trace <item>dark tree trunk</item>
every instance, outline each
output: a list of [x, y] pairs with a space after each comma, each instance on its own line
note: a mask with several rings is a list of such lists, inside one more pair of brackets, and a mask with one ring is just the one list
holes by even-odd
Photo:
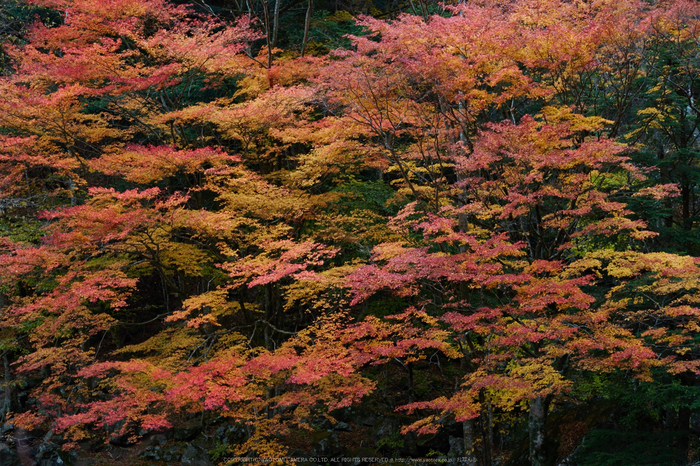
[[478, 462], [475, 452], [475, 428], [474, 423], [476, 422], [472, 419], [469, 419], [462, 422], [465, 451], [466, 463], [468, 465], [476, 465]]
[[482, 462], [483, 466], [493, 466], [493, 425], [492, 406], [490, 400], [487, 400], [482, 390], [479, 396], [479, 400], [482, 405], [482, 409], [480, 415], [480, 420], [482, 439]]
[[276, 47], [277, 43], [278, 36], [279, 24], [280, 6], [281, 0], [276, 0], [275, 5], [273, 16], [273, 22], [271, 46], [272, 48]]
[[532, 466], [544, 466], [548, 464], [546, 445], [546, 421], [548, 409], [550, 401], [550, 397], [542, 396], [531, 399], [530, 404], [529, 421], [528, 425], [530, 444], [530, 458]]
[[691, 209], [691, 196], [692, 186], [686, 175], [683, 175], [682, 180], [681, 187], [682, 209], [682, 226], [684, 230], [689, 230], [692, 228]]
[[689, 407], [680, 407], [678, 415], [678, 428], [680, 437], [679, 437], [677, 446], [678, 452], [678, 460], [683, 464], [687, 463], [688, 452], [690, 444], [690, 429], [691, 411]]
[[4, 372], [4, 405], [2, 409], [2, 421], [5, 422], [7, 418], [7, 414], [15, 409], [13, 401], [14, 395], [12, 385], [12, 376], [10, 362], [7, 353], [3, 354]]
[[301, 50], [301, 58], [305, 55], [306, 48], [308, 41], [309, 36], [310, 22], [313, 6], [313, 0], [309, 0], [306, 14], [305, 18], [303, 40]]

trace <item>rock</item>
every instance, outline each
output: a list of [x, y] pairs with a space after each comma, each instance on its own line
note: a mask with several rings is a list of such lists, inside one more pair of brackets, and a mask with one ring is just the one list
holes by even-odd
[[390, 416], [386, 416], [375, 423], [372, 430], [374, 438], [376, 439], [376, 443], [380, 442], [382, 439], [386, 439], [395, 436], [399, 434], [401, 427], [400, 421]]
[[342, 431], [349, 432], [353, 431], [352, 427], [347, 423], [342, 421], [337, 423], [333, 426], [334, 430], [338, 431]]
[[341, 453], [341, 451], [336, 433], [332, 431], [322, 431], [323, 436], [317, 436], [318, 440], [314, 442], [313, 454], [314, 456], [333, 457]]
[[195, 426], [191, 427], [172, 429], [172, 438], [179, 441], [184, 441], [188, 442], [192, 440], [201, 432], [201, 428], [199, 426]]
[[180, 447], [174, 446], [169, 447], [165, 446], [157, 446], [153, 447], [147, 447], [140, 457], [144, 459], [157, 461], [168, 462], [174, 462], [179, 460], [182, 455], [182, 451]]
[[128, 447], [133, 445], [137, 443], [136, 439], [134, 439], [132, 435], [128, 434], [123, 434], [121, 435], [114, 435], [110, 437], [109, 443], [116, 446], [123, 447]]
[[7, 466], [22, 466], [21, 460], [19, 456], [15, 450], [6, 444], [0, 442], [0, 465]]
[[109, 443], [116, 446], [123, 447], [128, 447], [134, 445], [137, 441], [134, 435], [134, 431], [126, 425], [126, 421], [122, 420], [107, 428], [111, 433]]
[[184, 466], [213, 466], [213, 463], [211, 461], [207, 452], [198, 448], [194, 445], [190, 444], [186, 449], [180, 460]]
[[[62, 466], [66, 465], [66, 462], [62, 456], [58, 445], [50, 442], [45, 442], [40, 444], [35, 455], [37, 466]], [[65, 455], [67, 459], [71, 460], [69, 455]]]
[[375, 415], [366, 415], [361, 418], [362, 425], [370, 427], [371, 426], [373, 426], [378, 422], [379, 418]]
[[48, 459], [44, 459], [37, 462], [37, 466], [65, 466], [66, 464], [60, 456], [56, 455], [56, 456]]
[[160, 445], [164, 445], [167, 441], [167, 439], [166, 435], [162, 434], [155, 434], [150, 437], [150, 440], [152, 444]]
[[238, 424], [227, 424], [219, 427], [216, 431], [216, 437], [220, 442], [224, 444], [237, 443], [244, 441], [247, 437], [247, 432], [245, 426]]
[[0, 463], [4, 466], [22, 466], [22, 461], [16, 451], [8, 445], [4, 443], [0, 443]]
[[457, 457], [465, 457], [465, 446], [464, 439], [457, 437], [449, 436], [448, 440], [449, 442], [449, 449], [448, 456], [452, 458]]

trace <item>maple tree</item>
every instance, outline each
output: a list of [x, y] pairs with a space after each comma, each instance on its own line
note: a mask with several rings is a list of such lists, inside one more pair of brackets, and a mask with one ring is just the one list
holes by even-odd
[[[593, 307], [596, 300], [585, 291], [595, 279], [578, 265], [588, 260], [587, 243], [626, 232], [639, 240], [652, 234], [643, 231], [643, 223], [625, 218], [624, 204], [611, 200], [623, 187], [610, 182], [621, 176], [607, 166], [625, 167], [626, 158], [606, 141], [573, 145], [561, 136], [567, 134], [568, 124], [538, 127], [535, 121], [525, 117], [518, 126], [507, 124], [492, 127], [478, 139], [470, 156], [456, 160], [464, 177], [465, 205], [444, 207], [440, 213], [417, 219], [404, 216], [407, 227], [423, 232], [423, 239], [414, 246], [398, 243], [375, 248], [374, 265], [362, 267], [350, 277], [357, 303], [386, 288], [400, 295], [417, 298], [415, 306], [395, 317], [408, 326], [422, 314], [424, 326], [451, 329], [452, 358], [460, 347], [469, 368], [462, 390], [448, 398], [409, 404], [407, 409], [430, 408], [453, 414], [458, 421], [466, 421], [479, 415], [479, 406], [485, 402], [509, 411], [529, 399], [530, 409], [531, 460], [538, 464], [545, 464], [545, 419], [552, 396], [564, 392], [571, 384], [566, 375], [570, 366], [598, 364], [602, 367], [654, 366], [655, 354], [641, 344], [634, 335]], [[601, 354], [591, 356], [580, 340], [599, 342], [593, 345]], [[413, 425], [423, 433], [431, 427], [424, 422], [439, 418], [430, 417]], [[411, 346], [397, 352], [411, 354]]]
[[[179, 6], [116, 1], [106, 11], [87, 1], [45, 4], [63, 10], [68, 20], [52, 29], [37, 23], [29, 33], [30, 46], [7, 49], [15, 61], [15, 71], [4, 79], [4, 161], [9, 176], [2, 194], [11, 199], [42, 190], [46, 199], [42, 206], [65, 205], [39, 217], [51, 223], [41, 245], [7, 242], [4, 257], [10, 266], [1, 276], [9, 299], [2, 328], [7, 329], [7, 356], [29, 352], [16, 363], [18, 377], [43, 379], [32, 391], [41, 404], [12, 418], [19, 426], [50, 426], [73, 442], [91, 438], [88, 427], [122, 426], [110, 436], [133, 435], [135, 425], [150, 431], [171, 425], [164, 415], [182, 410], [217, 412], [234, 403], [233, 418], [251, 423], [250, 440], [240, 448], [279, 457], [279, 445], [261, 446], [277, 433], [267, 411], [283, 402], [274, 392], [290, 378], [274, 375], [294, 367], [284, 364], [290, 353], [280, 342], [314, 321], [298, 308], [313, 290], [316, 308], [324, 309], [319, 297], [338, 282], [337, 273], [326, 278], [314, 272], [338, 251], [312, 240], [291, 241], [316, 208], [323, 208], [329, 201], [308, 191], [343, 168], [313, 154], [331, 136], [321, 123], [319, 133], [296, 133], [309, 110], [310, 92], [298, 85], [299, 75], [279, 67], [266, 71], [245, 49], [261, 36], [250, 30], [246, 18], [229, 27]], [[358, 398], [350, 389], [355, 382], [338, 379], [339, 383], [300, 397], [300, 406]], [[244, 383], [231, 382], [230, 390], [244, 389], [248, 396], [223, 395], [218, 370], [243, 364]], [[297, 163], [305, 167], [282, 187], [260, 177]], [[52, 191], [40, 185], [42, 174], [27, 169], [36, 166], [52, 172], [59, 186]], [[161, 325], [148, 337], [135, 337], [126, 329]], [[214, 403], [200, 391], [202, 377], [211, 380]], [[301, 375], [309, 363], [299, 362], [298, 383], [310, 384], [317, 379]], [[176, 382], [171, 386], [154, 385], [141, 375]], [[297, 324], [285, 320], [285, 311], [298, 311]], [[238, 83], [235, 93], [220, 84], [228, 79]], [[281, 292], [296, 282], [302, 283], [285, 297]], [[149, 286], [160, 291], [147, 299]], [[100, 364], [110, 352], [117, 358]], [[100, 187], [115, 182], [120, 189]]]
[[[685, 239], [676, 251], [693, 252], [696, 133], [697, 5], [681, 1], [655, 5], [632, 1], [585, 4], [552, 0], [484, 1], [442, 6], [442, 14], [431, 16], [427, 1], [391, 20], [360, 16], [346, 47], [318, 57], [323, 47], [313, 44], [313, 1], [305, 4], [300, 56], [273, 48], [287, 42], [282, 1], [237, 7], [239, 15], [228, 23], [219, 6], [143, 1], [31, 0], [26, 8], [47, 13], [27, 28], [21, 40], [6, 40], [0, 102], [0, 206], [3, 210], [0, 335], [6, 369], [4, 419], [23, 427], [53, 430], [66, 450], [98, 441], [135, 442], [141, 436], [185, 424], [232, 423], [245, 432], [228, 451], [237, 455], [278, 457], [294, 452], [295, 431], [314, 432], [322, 418], [333, 424], [348, 406], [378, 403], [405, 416], [404, 436], [461, 428], [465, 456], [488, 465], [518, 448], [497, 446], [496, 436], [525, 421], [530, 463], [545, 465], [570, 454], [556, 451], [550, 421], [564, 403], [595, 403], [581, 394], [599, 379], [615, 384], [697, 385], [697, 258], [660, 251], [671, 234]], [[390, 397], [386, 395], [391, 365], [409, 380]], [[690, 427], [691, 403], [676, 408], [679, 430]], [[12, 388], [31, 385], [31, 403], [21, 403]], [[687, 435], [679, 454], [688, 456]]]
[[[461, 422], [479, 415], [479, 405], [498, 404], [507, 412], [530, 400], [530, 460], [536, 464], [547, 464], [545, 421], [552, 395], [563, 393], [571, 386], [570, 367], [625, 367], [627, 357], [635, 367], [657, 367], [657, 354], [620, 321], [592, 311], [597, 300], [586, 292], [594, 282], [594, 275], [576, 275], [568, 265], [586, 261], [589, 251], [604, 248], [625, 249], [653, 236], [641, 221], [627, 218], [632, 212], [625, 207], [633, 195], [651, 195], [651, 199], [673, 198], [675, 186], [642, 187], [646, 176], [619, 153], [624, 149], [607, 140], [588, 137], [610, 128], [612, 136], [620, 123], [571, 112], [584, 103], [567, 102], [565, 92], [578, 92], [566, 79], [580, 80], [599, 52], [599, 29], [630, 11], [604, 4], [602, 11], [571, 13], [576, 6], [561, 4], [562, 16], [576, 19], [576, 28], [554, 27], [548, 2], [546, 14], [538, 2], [516, 2], [511, 10], [476, 6], [458, 8], [459, 16], [432, 19], [430, 24], [410, 16], [389, 24], [369, 19], [364, 23], [382, 36], [380, 41], [356, 38], [357, 49], [343, 64], [344, 79], [330, 85], [349, 105], [348, 119], [365, 126], [418, 202], [398, 219], [398, 225], [417, 215], [427, 215], [427, 221], [411, 220], [408, 226], [425, 232], [423, 242], [411, 247], [397, 243], [376, 249], [372, 260], [381, 264], [362, 268], [350, 277], [358, 303], [385, 288], [417, 300], [415, 308], [397, 316], [408, 324], [417, 311], [423, 316], [423, 325], [438, 326], [436, 317], [454, 307], [442, 319], [452, 327], [470, 365], [464, 388], [452, 397], [407, 405], [411, 410], [422, 407], [441, 410], [444, 416], [430, 416], [427, 421], [436, 421], [451, 413]], [[474, 142], [474, 130], [453, 121], [471, 121], [478, 129], [488, 118], [488, 112], [465, 113], [466, 103], [507, 114], [514, 124], [490, 127]], [[489, 34], [471, 42], [480, 53], [473, 55], [454, 38], [479, 34], [480, 18], [488, 18]], [[514, 126], [522, 99], [530, 106], [539, 99], [540, 123], [526, 116]], [[520, 34], [534, 39], [527, 48], [505, 48]], [[519, 61], [545, 77], [536, 82], [515, 65]], [[465, 84], [473, 69], [483, 81], [473, 81], [475, 99]], [[593, 352], [580, 343], [582, 328], [590, 341], [598, 341]], [[561, 38], [582, 28], [588, 40]], [[450, 74], [461, 62], [471, 67], [456, 78]], [[492, 252], [482, 249], [497, 237], [504, 243]], [[560, 95], [567, 107], [552, 106], [552, 91]], [[458, 182], [446, 183], [445, 166], [456, 174]], [[474, 265], [463, 255], [474, 247]], [[463, 34], [442, 37], [458, 27]], [[414, 425], [426, 432], [426, 420]], [[602, 22], [593, 27], [581, 18]], [[479, 65], [496, 67], [494, 75]], [[588, 361], [594, 352], [602, 362]], [[439, 62], [447, 54], [450, 67]], [[487, 260], [505, 255], [492, 265]], [[516, 29], [513, 19], [526, 27]], [[457, 82], [459, 93], [449, 90]], [[454, 282], [451, 292], [444, 282]], [[575, 52], [565, 49], [577, 43]], [[627, 235], [633, 242], [620, 242]]]

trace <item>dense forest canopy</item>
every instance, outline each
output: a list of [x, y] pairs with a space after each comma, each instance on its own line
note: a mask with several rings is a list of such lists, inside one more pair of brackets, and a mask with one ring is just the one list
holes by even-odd
[[700, 459], [700, 68], [700, 4], [692, 0], [482, 0], [442, 4], [425, 1], [327, 1], [4, 0], [0, 12], [0, 347], [5, 369], [0, 414], [7, 430], [31, 432], [35, 442], [60, 447], [62, 462], [101, 454], [100, 445], [135, 448], [165, 431], [165, 445], [200, 438], [207, 460], [317, 456], [458, 457], [466, 464], [689, 464]]

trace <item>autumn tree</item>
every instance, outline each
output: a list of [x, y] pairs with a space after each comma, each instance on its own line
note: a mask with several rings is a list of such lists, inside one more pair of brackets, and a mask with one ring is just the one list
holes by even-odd
[[[350, 138], [351, 130], [313, 115], [315, 103], [307, 81], [317, 61], [309, 60], [263, 67], [248, 47], [259, 38], [246, 16], [231, 25], [167, 3], [124, 1], [101, 7], [88, 2], [37, 2], [62, 13], [61, 24], [35, 24], [28, 33], [28, 45], [8, 48], [15, 70], [3, 78], [2, 161], [6, 176], [2, 193], [10, 206], [17, 199], [41, 196], [42, 202], [23, 212], [48, 224], [40, 241], [5, 240], [3, 251], [4, 332], [6, 362], [14, 358], [16, 379], [33, 381], [34, 409], [7, 402], [17, 425], [47, 427], [63, 434], [66, 448], [100, 433], [91, 429], [121, 426], [103, 439], [132, 438], [138, 425], [147, 431], [171, 426], [171, 414], [231, 412], [231, 419], [247, 424], [248, 438], [239, 452], [279, 456], [284, 450], [273, 438], [286, 420], [287, 405], [298, 406], [297, 424], [309, 424], [303, 412], [358, 400], [368, 390], [360, 375], [341, 378], [329, 369], [304, 376], [323, 352], [316, 340], [326, 337], [328, 354], [340, 354], [328, 332], [310, 339], [314, 320], [338, 311], [343, 263], [329, 264], [339, 251], [318, 241], [321, 236], [333, 242], [347, 241], [341, 230], [314, 226], [314, 217], [341, 215], [329, 204], [350, 194], [329, 191], [339, 178], [362, 170], [363, 149]], [[228, 383], [221, 379], [222, 367], [242, 368]], [[210, 395], [197, 388], [207, 379]], [[352, 212], [342, 212], [346, 223], [353, 222]], [[296, 345], [284, 342], [294, 335]]]
[[[659, 213], [668, 228], [693, 229], [695, 125], [694, 99], [696, 20], [686, 3], [650, 5], [631, 1], [588, 4], [535, 0], [463, 3], [430, 17], [427, 2], [412, 3], [415, 13], [388, 21], [362, 16], [356, 26], [367, 34], [346, 38], [351, 46], [324, 57], [275, 52], [278, 8], [304, 6], [306, 43], [313, 24], [311, 2], [238, 3], [239, 12], [263, 11], [263, 18], [240, 17], [226, 23], [222, 5], [199, 2], [197, 7], [139, 0], [118, 0], [104, 5], [82, 0], [32, 0], [45, 12], [20, 41], [3, 47], [12, 64], [0, 80], [0, 200], [17, 221], [2, 230], [2, 343], [7, 388], [20, 379], [31, 384], [34, 406], [21, 405], [7, 389], [3, 414], [20, 426], [45, 427], [61, 435], [66, 449], [85, 441], [136, 440], [139, 434], [187, 423], [231, 422], [246, 432], [231, 449], [237, 455], [280, 457], [294, 429], [312, 431], [320, 418], [333, 422], [336, 411], [377, 395], [376, 371], [393, 363], [408, 376], [406, 390], [392, 399], [412, 421], [404, 430], [426, 434], [455, 421], [462, 427], [467, 454], [487, 465], [496, 462], [496, 428], [526, 418], [531, 463], [547, 464], [557, 459], [547, 432], [549, 414], [592, 379], [695, 384], [698, 263], [695, 258], [656, 252]], [[430, 377], [434, 394], [415, 390], [416, 375]], [[429, 371], [439, 357], [457, 378]], [[645, 165], [640, 154], [656, 143], [662, 150]], [[678, 408], [679, 425], [690, 425], [690, 404]]]
[[[560, 28], [537, 1], [495, 7], [474, 5], [456, 8], [451, 18], [434, 17], [427, 22], [408, 16], [389, 24], [369, 19], [362, 23], [377, 33], [377, 39], [355, 38], [357, 52], [342, 52], [339, 62], [330, 66], [329, 88], [344, 106], [343, 118], [361, 127], [397, 176], [397, 183], [414, 203], [392, 222], [396, 228], [404, 224], [403, 241], [376, 247], [370, 263], [350, 276], [356, 304], [389, 291], [415, 304], [395, 317], [409, 328], [449, 328], [453, 335], [435, 334], [463, 350], [466, 374], [464, 385], [451, 397], [408, 405], [408, 409], [433, 408], [443, 412], [413, 426], [424, 431], [450, 414], [464, 423], [467, 450], [475, 446], [470, 418], [489, 418], [493, 405], [506, 412], [529, 404], [530, 459], [536, 464], [549, 463], [545, 423], [553, 396], [567, 392], [577, 376], [591, 367], [628, 368], [642, 374], [659, 365], [657, 354], [625, 324], [627, 317], [608, 313], [604, 293], [591, 291], [609, 284], [580, 267], [592, 251], [645, 248], [645, 241], [654, 236], [626, 205], [640, 196], [655, 200], [672, 198], [676, 193], [674, 185], [648, 185], [649, 173], [632, 164], [621, 146], [600, 135], [617, 133], [620, 122], [580, 115], [586, 100], [566, 101], [566, 93], [576, 93], [575, 82], [602, 71], [592, 68], [596, 54], [616, 43], [604, 43], [597, 33], [630, 10], [609, 4], [574, 14], [575, 5], [562, 4], [562, 16], [571, 13], [572, 28]], [[406, 338], [400, 331], [388, 338], [396, 349], [376, 353], [376, 357], [421, 357], [424, 348], [440, 346]], [[492, 447], [486, 438], [482, 447], [484, 461], [490, 464]], [[531, 37], [528, 48], [509, 45]], [[521, 116], [526, 108], [538, 111], [537, 117]], [[510, 123], [487, 123], [507, 116]], [[552, 91], [565, 100], [552, 103]], [[330, 77], [340, 73], [344, 78], [338, 82]], [[578, 33], [588, 38], [581, 41], [572, 37]], [[581, 341], [596, 341], [588, 348]]]

